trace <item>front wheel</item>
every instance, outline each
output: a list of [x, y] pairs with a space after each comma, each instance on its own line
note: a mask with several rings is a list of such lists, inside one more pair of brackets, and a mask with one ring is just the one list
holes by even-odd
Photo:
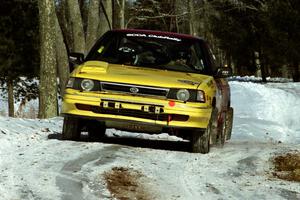
[[65, 140], [79, 140], [80, 138], [81, 132], [81, 128], [79, 119], [75, 117], [71, 117], [68, 116], [64, 117], [64, 118], [62, 134], [62, 139]]
[[209, 153], [210, 150], [211, 138], [215, 133], [215, 127], [217, 113], [215, 109], [213, 109], [212, 112], [210, 120], [208, 125], [204, 132], [200, 130], [195, 130], [193, 134], [192, 132], [191, 142], [192, 146], [192, 152], [196, 153], [200, 153], [204, 154]]
[[192, 135], [191, 141], [192, 145], [192, 152], [195, 153], [200, 153], [204, 154], [209, 153], [210, 147], [210, 133], [211, 129], [209, 125], [204, 132], [204, 133], [198, 130], [193, 132]]
[[102, 140], [105, 136], [106, 128], [104, 123], [102, 122], [100, 122], [96, 120], [92, 120], [88, 122], [87, 121], [87, 125], [88, 135], [90, 140]]

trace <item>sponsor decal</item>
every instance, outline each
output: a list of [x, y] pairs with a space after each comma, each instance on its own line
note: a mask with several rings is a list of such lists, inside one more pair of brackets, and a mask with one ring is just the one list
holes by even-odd
[[179, 42], [182, 40], [179, 38], [172, 37], [159, 35], [149, 34], [150, 35], [146, 34], [133, 33], [129, 33], [125, 35], [128, 37], [142, 37], [155, 38], [162, 39], [171, 40]]
[[180, 82], [185, 83], [191, 85], [199, 85], [200, 83], [201, 82], [197, 82], [188, 80], [177, 80]]

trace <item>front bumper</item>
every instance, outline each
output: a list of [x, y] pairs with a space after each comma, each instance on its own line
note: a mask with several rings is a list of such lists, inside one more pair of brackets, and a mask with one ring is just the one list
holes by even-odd
[[169, 128], [206, 128], [210, 119], [212, 108], [206, 104], [203, 103], [183, 102], [176, 101], [174, 106], [169, 100], [149, 97], [134, 96], [123, 94], [110, 94], [87, 92], [81, 92], [71, 89], [67, 89], [63, 100], [62, 109], [62, 115], [75, 115], [79, 117], [86, 118], [95, 119], [108, 122], [108, 121], [131, 122], [159, 126]]

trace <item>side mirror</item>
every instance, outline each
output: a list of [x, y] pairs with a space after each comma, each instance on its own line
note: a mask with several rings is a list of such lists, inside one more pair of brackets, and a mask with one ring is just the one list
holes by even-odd
[[229, 67], [221, 67], [217, 69], [216, 76], [218, 78], [225, 78], [231, 76], [232, 76], [232, 69]]
[[84, 59], [84, 54], [80, 53], [73, 52], [69, 54], [69, 62], [73, 64], [79, 64], [83, 63]]
[[80, 64], [84, 62], [84, 54], [75, 52], [73, 52], [69, 54], [69, 63], [70, 71], [74, 71], [72, 70], [76, 67], [75, 66]]

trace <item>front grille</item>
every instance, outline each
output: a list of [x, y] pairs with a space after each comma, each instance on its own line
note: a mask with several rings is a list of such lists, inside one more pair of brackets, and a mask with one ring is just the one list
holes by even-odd
[[155, 120], [162, 121], [188, 121], [189, 117], [188, 115], [173, 114], [161, 113], [155, 114], [157, 113], [150, 112], [146, 112], [141, 110], [125, 109], [104, 108], [103, 107], [87, 105], [83, 104], [75, 104], [77, 109], [82, 110], [91, 111], [95, 113], [102, 114], [109, 114], [113, 115], [126, 116], [139, 118]]
[[171, 114], [163, 113], [157, 114], [153, 113], [136, 110], [128, 109], [107, 109], [95, 106], [94, 105], [91, 109], [92, 112], [102, 114], [108, 114], [125, 116], [141, 118], [154, 120], [163, 121], [186, 121], [190, 118], [188, 117], [190, 116], [186, 115]]
[[135, 95], [147, 95], [154, 96], [167, 97], [169, 90], [170, 89], [162, 88], [150, 87], [135, 85], [120, 84], [116, 83], [112, 83], [102, 82], [101, 85], [101, 89], [105, 91], [110, 91], [120, 93], [129, 93]]
[[92, 108], [92, 112], [93, 112], [101, 114], [106, 114], [119, 115], [133, 117], [150, 119], [152, 120], [167, 121], [168, 119], [168, 114], [163, 114], [147, 113], [143, 111], [134, 110], [130, 109], [105, 109], [100, 107], [96, 107], [96, 106]]

